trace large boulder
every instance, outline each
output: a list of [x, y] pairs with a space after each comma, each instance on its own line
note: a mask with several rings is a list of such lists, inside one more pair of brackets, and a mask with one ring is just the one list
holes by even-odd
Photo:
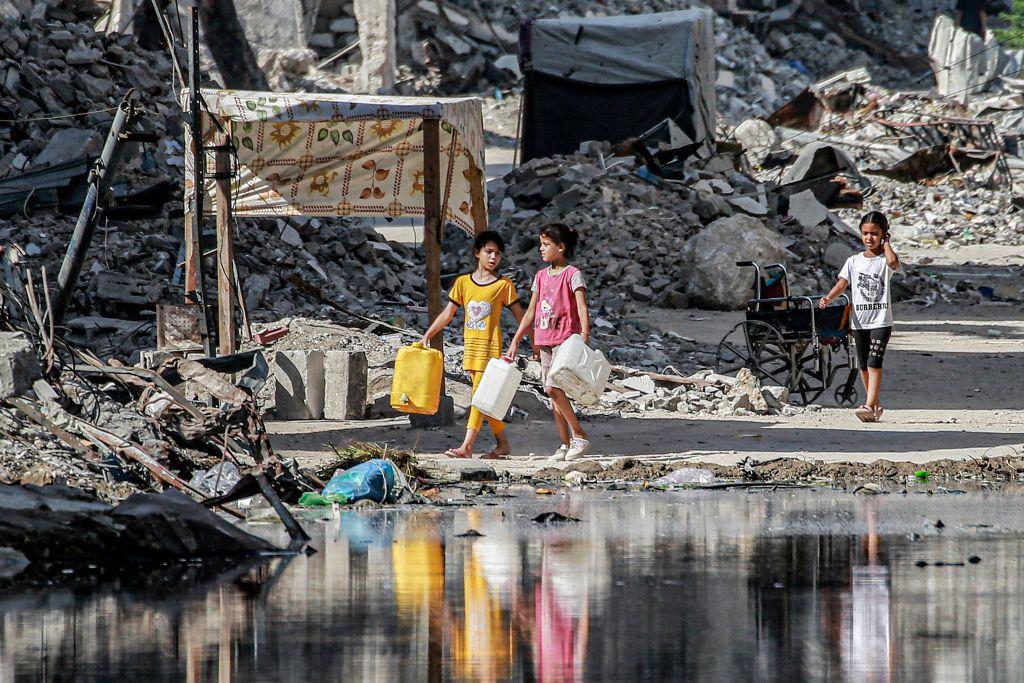
[[694, 304], [710, 309], [729, 310], [741, 309], [752, 295], [753, 270], [736, 266], [736, 261], [753, 261], [762, 265], [785, 262], [786, 253], [780, 236], [765, 226], [762, 221], [751, 216], [739, 214], [716, 220], [684, 244], [681, 253], [682, 278], [686, 283], [686, 292]]

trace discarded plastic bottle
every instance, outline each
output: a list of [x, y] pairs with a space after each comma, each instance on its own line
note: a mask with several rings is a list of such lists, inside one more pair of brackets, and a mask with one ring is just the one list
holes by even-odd
[[710, 470], [698, 468], [684, 467], [670, 472], [653, 482], [655, 486], [664, 486], [690, 484], [709, 484], [714, 482], [714, 475]]

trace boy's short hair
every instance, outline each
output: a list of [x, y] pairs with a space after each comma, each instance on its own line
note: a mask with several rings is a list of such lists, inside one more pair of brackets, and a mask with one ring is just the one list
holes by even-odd
[[502, 237], [496, 231], [487, 230], [477, 235], [474, 241], [473, 248], [474, 255], [482, 249], [489, 243], [494, 243], [497, 247], [499, 252], [503, 253], [505, 249], [505, 243]]
[[565, 250], [564, 254], [566, 259], [573, 258], [579, 239], [578, 232], [573, 228], [562, 223], [552, 222], [544, 225], [540, 230], [540, 236], [545, 237], [554, 242], [562, 246]]

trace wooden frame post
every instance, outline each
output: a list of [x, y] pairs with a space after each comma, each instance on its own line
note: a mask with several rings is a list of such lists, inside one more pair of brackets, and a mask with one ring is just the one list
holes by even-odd
[[215, 158], [216, 198], [216, 213], [218, 320], [218, 354], [222, 356], [234, 354], [237, 350], [236, 340], [237, 336], [234, 315], [236, 296], [234, 272], [232, 207], [232, 163], [230, 149], [231, 140], [227, 134], [218, 135]]
[[470, 191], [472, 204], [471, 209], [471, 215], [473, 223], [474, 233], [478, 235], [487, 229], [487, 203], [486, 205], [485, 175], [483, 171], [474, 164], [471, 164], [469, 177], [470, 183]]
[[[440, 275], [440, 261], [442, 237], [442, 191], [440, 165], [440, 121], [436, 119], [423, 119], [424, 143], [424, 245], [426, 261], [428, 324], [438, 316], [442, 309]], [[443, 352], [443, 334], [437, 334], [431, 341], [431, 346]]]
[[[197, 7], [192, 7], [191, 13], [189, 84], [190, 123], [191, 127], [189, 143], [193, 160], [193, 177], [194, 185], [191, 197], [185, 197], [186, 204], [184, 233], [185, 253], [184, 276], [184, 288], [186, 295], [201, 291], [202, 274], [201, 269], [201, 240], [203, 220], [203, 188], [205, 180], [206, 160], [203, 148], [203, 129], [204, 119], [198, 96], [200, 77], [199, 72], [198, 39], [199, 30]], [[197, 303], [190, 301], [186, 298], [186, 303]]]

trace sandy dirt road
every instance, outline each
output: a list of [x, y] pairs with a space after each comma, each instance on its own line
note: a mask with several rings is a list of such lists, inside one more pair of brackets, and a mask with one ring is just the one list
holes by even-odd
[[[897, 307], [897, 325], [887, 357], [883, 404], [888, 408], [883, 422], [872, 426], [859, 423], [849, 410], [831, 407], [823, 396], [824, 409], [792, 417], [752, 418], [697, 417], [658, 412], [590, 421], [585, 424], [594, 442], [594, 457], [606, 462], [626, 455], [655, 460], [697, 460], [731, 465], [748, 457], [763, 460], [786, 456], [834, 461], [870, 461], [881, 458], [922, 463], [944, 458], [958, 459], [1024, 453], [1024, 427], [1020, 420], [1024, 379], [1024, 313], [1018, 305], [976, 305], [966, 309], [911, 306]], [[441, 430], [412, 430], [403, 418], [358, 422], [270, 422], [273, 446], [286, 456], [294, 456], [303, 461], [318, 461], [330, 453], [327, 443], [344, 444], [351, 441], [385, 442], [415, 451], [422, 456], [449, 461], [439, 454], [462, 441], [463, 424]], [[540, 457], [552, 452], [558, 441], [548, 415], [539, 420], [512, 425], [510, 433], [516, 452], [512, 460], [492, 462], [499, 468], [525, 473], [549, 464]], [[739, 313], [652, 310], [643, 317], [650, 323], [708, 344], [714, 343], [743, 316]], [[486, 429], [479, 443], [482, 452], [491, 446]]]

